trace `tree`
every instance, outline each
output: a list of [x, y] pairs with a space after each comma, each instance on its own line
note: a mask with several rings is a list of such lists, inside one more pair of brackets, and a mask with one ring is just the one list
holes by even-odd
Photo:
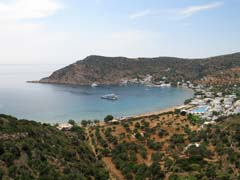
[[157, 162], [153, 162], [149, 168], [150, 173], [150, 177], [152, 177], [149, 179], [154, 180], [163, 179], [164, 177], [164, 175], [162, 171], [161, 172], [160, 164]]
[[107, 115], [104, 119], [104, 122], [107, 123], [110, 121], [111, 121], [115, 118], [111, 115]]
[[184, 143], [184, 136], [183, 135], [175, 134], [173, 135], [172, 135], [170, 139], [174, 144], [183, 143]]
[[68, 123], [74, 126], [76, 124], [74, 120], [72, 120], [72, 119], [68, 121]]
[[143, 163], [144, 164], [140, 164], [135, 167], [136, 169], [136, 175], [135, 179], [139, 180], [142, 179], [140, 180], [146, 179], [146, 178], [148, 175], [148, 166], [147, 165]]
[[85, 140], [86, 139], [85, 135], [85, 131], [84, 128], [83, 128], [79, 126], [73, 126], [71, 129], [72, 132], [76, 132], [77, 134], [79, 139], [81, 140]]
[[2, 179], [4, 174], [2, 170], [0, 170], [0, 179]]
[[135, 124], [135, 128], [138, 129], [140, 128], [140, 123], [138, 122], [136, 123]]
[[210, 164], [208, 164], [205, 171], [205, 175], [210, 178], [212, 178], [216, 177], [217, 173], [216, 172], [216, 167]]
[[142, 146], [139, 150], [139, 152], [142, 157], [142, 158], [146, 159], [147, 157], [147, 153], [146, 149]]
[[88, 125], [88, 121], [86, 120], [82, 120], [81, 123], [82, 126], [85, 127]]
[[184, 103], [185, 105], [190, 103], [192, 100], [192, 98], [185, 100]]
[[0, 154], [1, 156], [4, 152], [4, 147], [1, 143], [0, 145]]
[[89, 120], [87, 121], [88, 125], [94, 124], [93, 123], [93, 121]]
[[165, 163], [165, 167], [169, 170], [172, 165], [173, 165], [173, 161], [169, 158], [166, 158]]
[[152, 153], [151, 158], [152, 161], [155, 162], [159, 162], [161, 160], [162, 156], [162, 154], [158, 152], [154, 153]]
[[180, 114], [181, 112], [181, 110], [179, 109], [175, 109], [174, 112], [176, 114]]
[[101, 121], [98, 120], [94, 120], [94, 123], [97, 124]]
[[2, 156], [3, 157], [1, 157], [4, 162], [9, 166], [10, 166], [15, 159], [15, 158], [14, 154], [13, 154], [9, 152], [5, 152]]

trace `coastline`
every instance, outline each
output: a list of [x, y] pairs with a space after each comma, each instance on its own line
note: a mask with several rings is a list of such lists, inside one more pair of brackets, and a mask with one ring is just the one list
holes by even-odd
[[[181, 103], [183, 104], [176, 105], [162, 109], [140, 113], [129, 115], [124, 115], [120, 117], [114, 117], [114, 120], [116, 120], [120, 122], [129, 120], [134, 119], [144, 118], [152, 116], [157, 116], [166, 113], [170, 112], [174, 112], [177, 109], [189, 109], [194, 107], [192, 105]], [[180, 88], [194, 92], [196, 91], [194, 90], [196, 89], [187, 87], [181, 86], [176, 86], [176, 88]], [[106, 122], [105, 124], [104, 119], [101, 119], [99, 123], [100, 126], [102, 126], [106, 125]], [[62, 123], [65, 124], [67, 123]]]
[[[158, 116], [162, 114], [170, 112], [174, 112], [177, 109], [188, 109], [193, 108], [193, 105], [187, 104], [183, 104], [185, 103], [178, 105], [177, 105], [162, 109], [154, 111], [144, 112], [146, 113], [137, 114], [129, 116], [121, 117], [121, 119], [116, 119], [115, 117], [113, 121], [115, 120], [121, 122], [121, 121], [125, 121], [129, 120], [134, 119], [144, 118], [152, 116]], [[181, 88], [195, 92], [195, 89], [193, 88], [185, 87], [181, 86], [183, 87], [178, 87]], [[104, 126], [108, 123], [105, 123], [102, 119], [99, 124], [100, 126]]]
[[134, 118], [140, 118], [148, 116], [157, 115], [168, 112], [174, 112], [174, 110], [184, 105], [177, 105], [179, 106], [174, 106], [160, 110], [156, 111], [148, 112], [132, 116]]
[[[119, 121], [117, 122], [132, 120], [143, 118], [154, 116], [160, 116], [161, 114], [173, 112], [177, 109], [183, 108], [183, 107], [187, 109], [192, 107], [191, 105], [187, 105], [181, 104], [183, 105], [178, 105], [163, 109], [156, 111], [152, 111], [140, 114], [129, 116], [121, 117], [121, 119], [115, 118], [111, 121]], [[57, 122], [58, 126], [57, 128], [61, 130], [62, 129], [69, 129], [73, 126], [67, 122], [64, 123], [58, 123]], [[100, 126], [105, 126], [109, 123], [104, 122], [103, 118], [98, 124]], [[82, 126], [81, 123], [81, 122], [76, 123], [80, 126]], [[56, 125], [54, 124], [53, 124], [51, 125]]]
[[[132, 114], [131, 118], [140, 118], [148, 116], [159, 115], [163, 113], [172, 112], [174, 112], [176, 108], [177, 109], [185, 107], [187, 109], [191, 108], [194, 106], [187, 104], [183, 104], [185, 103], [178, 105], [177, 105], [162, 109], [154, 111], [151, 111], [139, 114], [133, 115]], [[185, 89], [190, 91], [195, 92], [195, 89], [194, 88], [184, 87], [180, 87], [176, 86], [176, 87]]]
[[[187, 104], [188, 105], [181, 104], [183, 105], [178, 105], [163, 109], [156, 111], [148, 112], [144, 113], [131, 116], [122, 117], [122, 119], [118, 119], [114, 118], [113, 121], [119, 121], [117, 122], [132, 120], [144, 118], [154, 116], [159, 116], [165, 113], [169, 113], [173, 112], [177, 109], [183, 109], [181, 108], [187, 109], [191, 108], [194, 106]], [[100, 126], [104, 126], [108, 124], [106, 123], [105, 123], [102, 119], [99, 123]]]
[[[191, 108], [194, 106], [187, 104], [188, 105], [182, 104], [181, 105], [171, 106], [173, 107], [166, 108], [159, 110], [155, 111], [151, 111], [139, 114], [128, 116], [123, 116], [120, 118], [114, 118], [113, 121], [118, 121], [118, 122], [131, 120], [143, 118], [154, 116], [158, 116], [162, 114], [167, 113], [173, 112], [177, 109], [183, 109], [181, 108], [187, 109]], [[70, 128], [70, 124], [67, 122], [63, 123], [57, 123], [59, 128], [61, 129], [64, 128]], [[105, 126], [107, 123], [104, 122], [104, 119], [101, 119], [99, 123], [100, 126]], [[81, 121], [77, 123], [81, 126]]]
[[193, 107], [192, 105], [188, 105], [182, 104], [183, 105], [178, 105], [167, 108], [161, 110], [149, 112], [144, 113], [136, 115], [134, 115], [128, 118], [141, 118], [151, 116], [158, 115], [169, 112], [173, 112], [177, 109], [179, 109], [183, 108], [188, 109]]

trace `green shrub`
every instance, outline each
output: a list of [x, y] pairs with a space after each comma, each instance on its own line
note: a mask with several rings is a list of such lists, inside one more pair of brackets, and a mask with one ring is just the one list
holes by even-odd
[[15, 155], [10, 152], [5, 152], [1, 157], [2, 161], [3, 160], [9, 167], [15, 159], [16, 158]]
[[104, 119], [104, 123], [105, 121], [106, 123], [113, 120], [115, 118], [111, 115], [107, 115]]

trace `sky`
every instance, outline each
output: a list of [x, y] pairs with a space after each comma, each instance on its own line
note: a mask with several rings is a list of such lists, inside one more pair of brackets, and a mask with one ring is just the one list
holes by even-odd
[[68, 64], [84, 58], [89, 55], [117, 56], [138, 57], [147, 57], [170, 56], [192, 58], [206, 57], [231, 53], [240, 52], [240, 0], [162, 0], [0, 0], [0, 64]]

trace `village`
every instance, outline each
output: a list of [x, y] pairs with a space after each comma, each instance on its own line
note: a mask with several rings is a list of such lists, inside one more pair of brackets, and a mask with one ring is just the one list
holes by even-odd
[[160, 81], [156, 82], [153, 80], [153, 76], [148, 74], [149, 75], [144, 76], [140, 76], [135, 78], [130, 79], [126, 79], [126, 78], [121, 80], [120, 85], [138, 84], [144, 85], [148, 87], [170, 87], [173, 85], [169, 82], [168, 82], [166, 77], [162, 77]]
[[177, 83], [179, 87], [184, 87], [193, 89], [195, 93], [194, 98], [187, 100], [183, 106], [179, 107], [179, 110], [184, 113], [197, 115], [201, 118], [207, 122], [204, 123], [209, 123], [209, 121], [213, 122], [217, 120], [222, 117], [227, 117], [231, 115], [235, 115], [240, 113], [240, 101], [236, 94], [232, 92], [233, 93], [228, 94], [221, 92], [217, 92], [213, 91], [213, 87], [205, 87], [202, 85], [195, 85], [193, 84], [189, 81], [185, 82], [179, 82]]
[[[187, 88], [192, 89], [195, 93], [193, 98], [187, 101], [186, 101], [185, 105], [178, 107], [181, 112], [185, 112], [187, 114], [193, 114], [198, 116], [209, 124], [209, 120], [213, 122], [222, 117], [227, 117], [231, 115], [240, 114], [240, 100], [235, 93], [224, 93], [220, 91], [218, 92], [212, 91], [213, 87], [207, 87], [203, 85], [199, 84], [195, 84], [189, 81], [182, 80], [182, 81], [177, 82], [177, 87]], [[172, 83], [168, 82], [167, 77], [162, 77], [160, 82], [153, 82], [153, 78], [150, 74], [145, 76], [140, 78], [136, 78], [128, 80], [122, 80], [123, 84], [141, 84], [150, 87], [168, 87], [172, 86]]]
[[[185, 104], [176, 108], [178, 110], [184, 114], [191, 114], [195, 115], [199, 117], [203, 120], [205, 124], [213, 123], [217, 120], [222, 117], [227, 117], [233, 115], [240, 114], [240, 100], [238, 96], [234, 92], [228, 93], [223, 92], [219, 91], [213, 91], [213, 86], [207, 87], [201, 84], [195, 84], [190, 81], [183, 80], [178, 82], [177, 83], [177, 87], [188, 88], [194, 90], [194, 96], [192, 99], [186, 100]], [[173, 84], [168, 81], [167, 77], [162, 77], [160, 82], [153, 82], [153, 78], [150, 74], [143, 77], [126, 80], [121, 81], [125, 84], [141, 84], [150, 87], [169, 87]], [[113, 121], [125, 120], [127, 118], [121, 118], [119, 119], [114, 119]]]

